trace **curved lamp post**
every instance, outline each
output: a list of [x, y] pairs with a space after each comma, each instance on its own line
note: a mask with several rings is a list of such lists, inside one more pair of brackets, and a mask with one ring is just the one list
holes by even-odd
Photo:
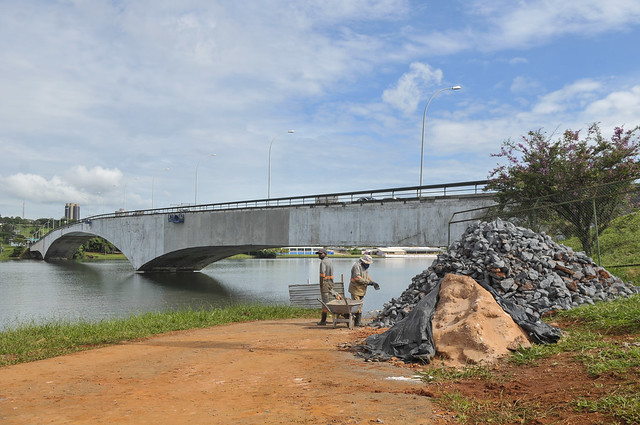
[[[268, 199], [270, 199], [271, 176], [271, 151], [273, 143], [277, 137], [282, 134], [277, 134], [272, 140], [270, 144], [269, 150], [268, 161]], [[281, 133], [284, 134], [290, 134], [295, 133], [295, 130], [288, 130], [287, 133]]]
[[[151, 198], [152, 206], [151, 204], [151, 209], [154, 209], [154, 190], [155, 176], [159, 173], [157, 173], [152, 176], [152, 187]], [[165, 168], [161, 170], [159, 171], [168, 171], [171, 169], [169, 168]]]
[[[197, 205], [197, 201], [198, 183], [198, 168], [201, 160], [200, 159], [197, 163], [195, 173], [195, 182], [194, 201], [194, 205]], [[209, 156], [215, 157], [217, 155], [215, 154], [210, 154]]]
[[[448, 90], [460, 90], [461, 86], [457, 85], [455, 86], [443, 88], [435, 92], [430, 98], [425, 107], [423, 115], [422, 130], [422, 142], [421, 153], [420, 176], [420, 187], [423, 183], [423, 171], [424, 149], [424, 143], [425, 125], [426, 115], [427, 109], [432, 99], [438, 94], [443, 91]], [[420, 197], [421, 195], [421, 188], [420, 190]]]

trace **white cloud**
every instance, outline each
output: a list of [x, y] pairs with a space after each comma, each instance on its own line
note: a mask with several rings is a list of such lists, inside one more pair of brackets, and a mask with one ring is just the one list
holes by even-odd
[[594, 117], [591, 119], [601, 122], [605, 125], [614, 126], [624, 126], [629, 129], [640, 124], [640, 86], [636, 85], [627, 90], [618, 90], [608, 94], [603, 98], [597, 100], [589, 104], [585, 109], [582, 115], [585, 117]]
[[525, 46], [548, 41], [550, 38], [569, 34], [583, 37], [610, 31], [618, 31], [625, 26], [640, 23], [640, 3], [633, 0], [615, 0], [604, 2], [597, 0], [569, 0], [561, 2], [544, 0], [532, 2], [521, 2], [514, 5], [512, 1], [500, 1], [488, 3], [484, 1], [476, 2], [476, 12], [485, 17], [493, 30], [487, 32], [487, 36], [483, 38], [482, 43], [488, 43], [490, 48], [504, 48], [510, 46]]
[[583, 79], [567, 85], [561, 89], [541, 96], [539, 100], [531, 112], [537, 115], [546, 115], [562, 113], [569, 109], [574, 110], [580, 108], [584, 108], [589, 102], [594, 100], [598, 92], [603, 87], [601, 82], [589, 79]]
[[497, 51], [505, 49], [524, 48], [545, 44], [553, 39], [569, 35], [580, 37], [591, 37], [604, 33], [622, 31], [640, 23], [640, 2], [633, 0], [614, 0], [604, 2], [600, 0], [566, 0], [561, 2], [549, 0], [532, 1], [494, 0], [477, 0], [470, 2], [464, 2], [463, 12], [458, 19], [467, 25], [458, 25], [463, 29], [438, 30], [413, 36], [414, 41], [426, 51], [435, 54], [451, 54], [471, 49], [486, 51]]
[[392, 20], [409, 12], [411, 7], [408, 0], [351, 0], [347, 1], [341, 0], [311, 0], [313, 1], [298, 2], [297, 5], [304, 14], [312, 16], [319, 22], [343, 22], [351, 20], [360, 20], [364, 19], [377, 20]]
[[113, 190], [113, 188], [120, 185], [122, 177], [122, 172], [118, 169], [108, 169], [98, 166], [88, 169], [84, 166], [78, 165], [73, 167], [65, 173], [65, 181], [85, 190], [93, 192], [108, 192]]
[[[612, 91], [610, 87], [601, 82], [592, 80], [578, 80], [558, 90], [539, 97], [538, 102], [525, 109], [501, 108], [502, 113], [495, 118], [491, 118], [479, 120], [468, 117], [462, 120], [444, 119], [431, 119], [425, 144], [432, 158], [440, 158], [445, 162], [451, 160], [444, 158], [453, 157], [458, 161], [466, 157], [470, 161], [468, 170], [477, 169], [475, 158], [481, 158], [480, 163], [485, 163], [486, 171], [493, 167], [494, 159], [489, 155], [498, 152], [502, 142], [508, 139], [516, 140], [531, 130], [541, 129], [551, 136], [555, 131], [556, 137], [567, 129], [577, 130], [586, 128], [592, 122], [599, 122], [605, 138], [611, 135], [614, 127], [624, 125], [626, 130], [640, 125], [640, 86], [633, 86]], [[486, 178], [487, 172], [477, 177]]]
[[417, 62], [410, 64], [410, 71], [402, 75], [392, 88], [384, 90], [382, 97], [383, 101], [407, 114], [413, 113], [416, 109], [420, 101], [425, 98], [426, 88], [430, 87], [435, 84], [439, 84], [442, 80], [443, 74], [442, 70], [438, 69], [432, 69], [429, 65]]
[[123, 173], [116, 169], [112, 170], [96, 167], [88, 169], [84, 166], [74, 166], [62, 176], [54, 176], [48, 179], [40, 175], [28, 173], [19, 173], [4, 177], [0, 175], [0, 191], [17, 198], [37, 202], [50, 203], [83, 202], [94, 201], [117, 190]]
[[72, 202], [75, 200], [85, 198], [85, 194], [59, 177], [55, 176], [49, 180], [39, 175], [18, 173], [7, 177], [0, 177], [0, 184], [3, 188], [4, 192], [13, 196], [31, 201], [35, 201], [47, 203], [52, 202]]
[[512, 58], [507, 62], [511, 65], [514, 65], [525, 64], [529, 63], [529, 60], [527, 58], [521, 57], [514, 57], [516, 58]]
[[532, 78], [525, 76], [518, 76], [514, 78], [510, 87], [511, 92], [515, 94], [520, 94], [524, 93], [527, 94], [539, 92], [542, 87], [540, 82]]

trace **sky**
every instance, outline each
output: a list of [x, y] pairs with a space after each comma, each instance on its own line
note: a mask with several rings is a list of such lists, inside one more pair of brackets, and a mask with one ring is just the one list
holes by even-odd
[[515, 140], [538, 128], [557, 139], [565, 129], [580, 130], [597, 121], [608, 138], [616, 125], [629, 129], [640, 124], [640, 0], [453, 0], [447, 1], [377, 0], [136, 0], [0, 0], [0, 216], [33, 218], [63, 218], [65, 203], [80, 203], [81, 216], [171, 206], [417, 186], [420, 182], [423, 117], [425, 123], [423, 185], [485, 180], [502, 160], [493, 156], [506, 140]]

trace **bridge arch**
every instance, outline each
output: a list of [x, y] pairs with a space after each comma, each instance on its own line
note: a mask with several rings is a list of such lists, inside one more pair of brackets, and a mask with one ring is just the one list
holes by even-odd
[[[99, 236], [114, 244], [131, 262], [137, 272], [197, 271], [211, 263], [235, 254], [267, 248], [292, 246], [446, 246], [451, 235], [457, 237], [464, 231], [468, 223], [448, 224], [454, 214], [496, 204], [491, 195], [478, 193], [478, 181], [448, 185], [430, 186], [335, 194], [191, 206], [187, 209], [179, 208], [145, 210], [97, 216], [72, 225], [56, 229], [31, 246], [31, 250], [47, 261], [70, 258], [77, 247], [92, 237]], [[467, 192], [455, 191], [462, 186]], [[437, 189], [442, 193], [432, 194]]]

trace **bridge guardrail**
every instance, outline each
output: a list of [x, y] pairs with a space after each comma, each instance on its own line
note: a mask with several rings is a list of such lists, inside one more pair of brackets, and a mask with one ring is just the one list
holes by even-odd
[[[423, 186], [417, 186], [349, 192], [332, 193], [289, 197], [226, 202], [194, 205], [185, 205], [151, 209], [122, 211], [85, 217], [82, 222], [89, 223], [93, 220], [108, 218], [147, 215], [186, 213], [229, 210], [301, 206], [343, 204], [352, 204], [374, 202], [389, 202], [432, 197], [481, 194], [488, 180], [473, 181]], [[55, 229], [56, 230], [71, 226], [78, 223], [72, 223]]]

